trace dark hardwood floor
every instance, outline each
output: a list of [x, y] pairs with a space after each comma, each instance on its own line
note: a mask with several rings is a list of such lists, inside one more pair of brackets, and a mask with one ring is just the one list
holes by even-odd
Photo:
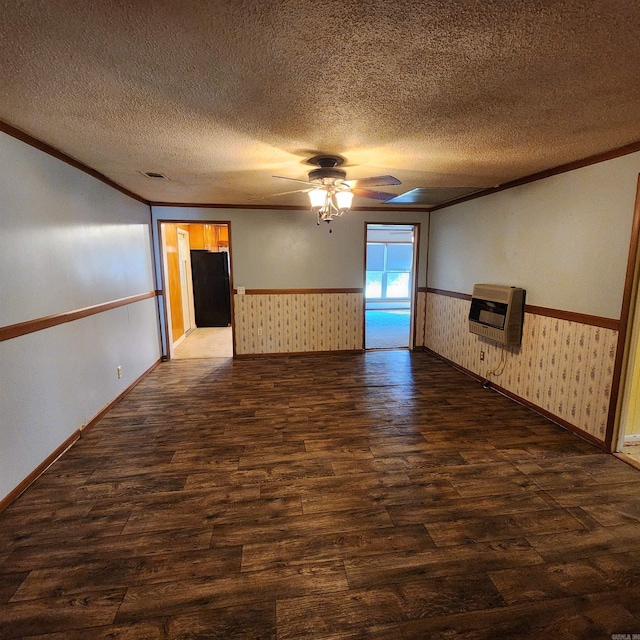
[[393, 351], [348, 355], [176, 361], [160, 365], [0, 516], [0, 638], [156, 640], [168, 638], [271, 639], [528, 639], [611, 638], [614, 633], [640, 634], [640, 472], [474, 381], [427, 354]]

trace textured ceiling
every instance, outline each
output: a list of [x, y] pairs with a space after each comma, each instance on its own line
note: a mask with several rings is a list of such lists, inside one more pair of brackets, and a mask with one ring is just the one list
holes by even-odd
[[[320, 152], [343, 155], [349, 179], [390, 173], [403, 184], [382, 189], [397, 194], [436, 186], [477, 188], [497, 185], [640, 140], [640, 2], [636, 0], [397, 0], [393, 1], [237, 0], [203, 2], [124, 0], [0, 0], [0, 119], [93, 168], [134, 193], [153, 201], [246, 205], [253, 198], [297, 188], [295, 184], [272, 175], [304, 179], [311, 168], [305, 161]], [[296, 194], [251, 201], [266, 205], [304, 205], [304, 195]], [[145, 171], [164, 173], [169, 181], [155, 181], [141, 175]], [[356, 198], [355, 206], [380, 206], [379, 202]], [[443, 197], [464, 191], [450, 188]]]

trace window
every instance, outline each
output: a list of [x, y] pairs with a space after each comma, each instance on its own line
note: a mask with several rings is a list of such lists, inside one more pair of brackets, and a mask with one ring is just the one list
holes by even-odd
[[370, 299], [409, 299], [411, 288], [411, 272], [413, 261], [413, 245], [402, 243], [381, 243], [371, 242], [367, 244], [366, 261], [366, 275], [365, 298]]

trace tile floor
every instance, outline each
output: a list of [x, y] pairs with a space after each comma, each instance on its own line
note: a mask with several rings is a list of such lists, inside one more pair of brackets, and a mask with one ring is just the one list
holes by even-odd
[[640, 465], [640, 444], [635, 444], [631, 445], [626, 445], [622, 447], [622, 452], [631, 458], [635, 461]]
[[174, 351], [174, 359], [213, 358], [229, 358], [233, 357], [232, 335], [232, 327], [207, 327], [205, 328], [197, 328], [183, 340]]

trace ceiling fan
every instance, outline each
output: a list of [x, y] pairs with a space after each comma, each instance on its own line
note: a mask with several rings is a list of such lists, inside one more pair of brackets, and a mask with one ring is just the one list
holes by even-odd
[[327, 155], [319, 155], [310, 159], [306, 162], [317, 167], [308, 173], [308, 181], [278, 175], [272, 177], [298, 182], [309, 186], [299, 189], [271, 194], [265, 197], [272, 197], [301, 192], [309, 194], [312, 212], [317, 213], [319, 225], [320, 219], [329, 222], [335, 217], [340, 216], [350, 209], [354, 195], [386, 202], [396, 196], [396, 194], [372, 190], [367, 187], [400, 185], [401, 181], [392, 176], [377, 176], [354, 180], [346, 180], [346, 172], [338, 167], [344, 163], [344, 159], [339, 156]]

